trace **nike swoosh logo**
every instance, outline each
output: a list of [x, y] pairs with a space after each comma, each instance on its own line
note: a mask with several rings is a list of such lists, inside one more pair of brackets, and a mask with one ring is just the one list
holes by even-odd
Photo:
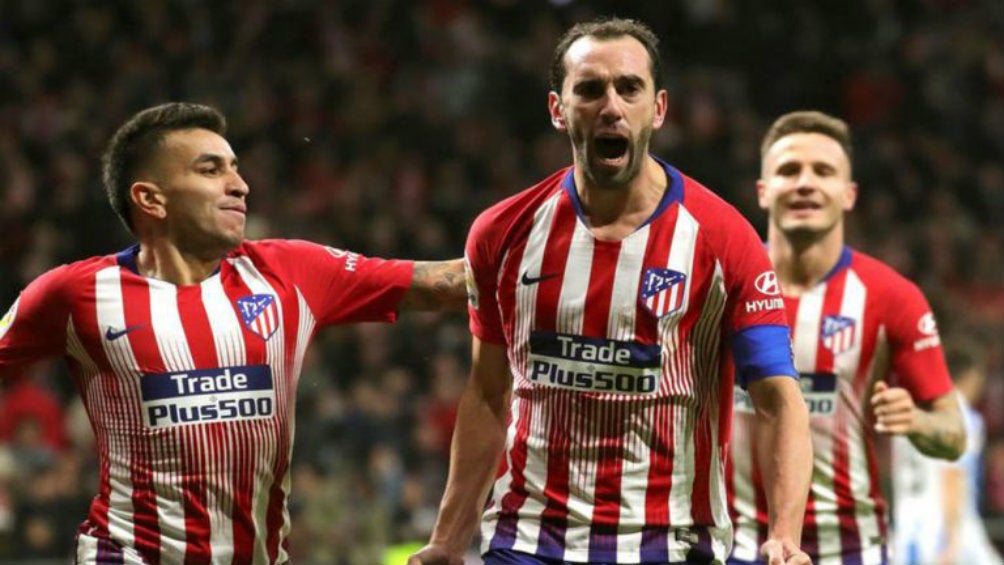
[[521, 281], [523, 285], [531, 285], [536, 284], [548, 279], [558, 276], [557, 274], [543, 274], [539, 276], [535, 277], [529, 276], [527, 272], [524, 272], [522, 276]]
[[136, 324], [138, 325], [129, 326], [121, 330], [116, 330], [109, 326], [106, 328], [105, 337], [108, 341], [114, 341], [135, 330], [145, 327], [148, 324]]

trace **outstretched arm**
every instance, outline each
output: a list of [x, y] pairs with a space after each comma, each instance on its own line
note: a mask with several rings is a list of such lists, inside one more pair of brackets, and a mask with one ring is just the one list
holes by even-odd
[[466, 303], [466, 291], [463, 259], [453, 259], [455, 260], [427, 262], [421, 261], [415, 262], [411, 285], [400, 305], [401, 309], [424, 310], [436, 310], [440, 309], [458, 311], [464, 311]]
[[451, 449], [450, 468], [437, 522], [428, 545], [408, 559], [408, 565], [462, 565], [464, 553], [470, 544], [475, 529], [480, 522], [480, 513], [504, 446], [511, 377], [504, 347], [498, 344], [486, 343], [475, 337], [473, 341], [471, 375], [460, 401]]
[[875, 430], [880, 433], [895, 435], [906, 435], [914, 446], [922, 453], [930, 457], [952, 460], [956, 459], [965, 451], [966, 435], [963, 419], [954, 391], [925, 403], [915, 403], [908, 390], [898, 387], [889, 387], [885, 382], [879, 381], [876, 385], [871, 399], [871, 403], [875, 418]]
[[799, 549], [803, 519], [811, 478], [813, 453], [808, 423], [808, 413], [797, 380], [787, 376], [776, 376], [755, 380], [749, 384], [748, 389], [755, 411], [754, 432], [769, 511], [768, 539], [761, 549], [761, 555], [769, 565], [803, 565], [811, 563], [809, 557]]

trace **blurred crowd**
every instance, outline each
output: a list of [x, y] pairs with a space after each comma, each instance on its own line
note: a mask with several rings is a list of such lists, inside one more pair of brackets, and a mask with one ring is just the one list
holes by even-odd
[[[173, 99], [215, 104], [229, 117], [231, 142], [250, 188], [250, 237], [303, 237], [375, 256], [439, 259], [460, 256], [468, 225], [481, 209], [571, 162], [567, 139], [552, 130], [546, 112], [547, 66], [557, 38], [570, 23], [603, 14], [638, 17], [662, 36], [671, 106], [669, 123], [654, 137], [654, 151], [738, 206], [764, 234], [764, 216], [755, 203], [760, 137], [773, 118], [786, 111], [813, 107], [845, 117], [855, 132], [855, 174], [862, 191], [849, 225], [850, 244], [886, 261], [920, 284], [932, 301], [945, 340], [979, 344], [991, 376], [980, 408], [988, 424], [983, 510], [999, 543], [1004, 537], [1004, 243], [1004, 10], [998, 0], [849, 0], [837, 2], [690, 0], [647, 2], [552, 0], [316, 0], [164, 1], [12, 0], [0, 3], [0, 310], [5, 310], [26, 283], [54, 265], [123, 249], [131, 240], [104, 200], [98, 159], [114, 128], [140, 108]], [[375, 565], [386, 546], [427, 537], [445, 479], [452, 422], [466, 375], [469, 340], [463, 315], [406, 315], [397, 326], [367, 325], [330, 329], [320, 335], [301, 376], [291, 503], [294, 557], [300, 563]], [[0, 559], [65, 558], [98, 482], [91, 433], [67, 371], [54, 361], [0, 385]]]

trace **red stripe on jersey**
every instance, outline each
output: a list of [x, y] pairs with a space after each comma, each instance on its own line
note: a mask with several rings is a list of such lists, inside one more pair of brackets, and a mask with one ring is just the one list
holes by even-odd
[[583, 311], [583, 326], [580, 334], [589, 337], [607, 337], [610, 314], [611, 292], [621, 247], [621, 242], [608, 242], [596, 240], [594, 246], [590, 276]]
[[[206, 485], [203, 479], [206, 467], [206, 446], [200, 436], [200, 432], [209, 433], [218, 426], [206, 427], [188, 426], [178, 431], [187, 437], [181, 445], [191, 446], [183, 456], [185, 471], [182, 481], [186, 534], [186, 564], [203, 565], [211, 562], [212, 550], [210, 543], [211, 524], [207, 508]], [[202, 286], [180, 287], [177, 298], [178, 306], [182, 319], [186, 320], [184, 328], [186, 339], [195, 367], [220, 367], [223, 363], [218, 359], [212, 328], [202, 300]]]
[[[152, 473], [152, 446], [160, 444], [152, 437], [153, 441], [131, 441], [131, 463], [132, 501], [134, 510], [135, 546], [142, 555], [154, 565], [160, 561], [160, 533], [158, 521], [157, 500]], [[140, 369], [147, 373], [163, 373], [166, 369], [154, 339], [149, 338], [153, 331], [150, 301], [150, 289], [147, 280], [134, 276], [123, 269], [120, 271], [122, 300], [125, 328], [134, 327], [138, 329], [125, 335], [136, 359], [143, 359], [151, 364]], [[128, 406], [132, 403], [120, 402], [120, 406]], [[138, 430], [138, 435], [143, 435], [147, 430]], [[149, 347], [149, 352], [142, 350]]]

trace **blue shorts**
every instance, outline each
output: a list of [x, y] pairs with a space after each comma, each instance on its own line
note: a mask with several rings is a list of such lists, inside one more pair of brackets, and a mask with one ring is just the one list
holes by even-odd
[[[558, 559], [537, 556], [523, 552], [510, 550], [500, 550], [496, 549], [490, 551], [483, 555], [483, 559], [484, 565], [587, 565], [580, 563], [563, 561]], [[683, 563], [672, 563], [665, 562], [661, 563], [648, 563], [642, 565], [687, 565]], [[614, 563], [591, 563], [588, 565], [617, 565]]]

